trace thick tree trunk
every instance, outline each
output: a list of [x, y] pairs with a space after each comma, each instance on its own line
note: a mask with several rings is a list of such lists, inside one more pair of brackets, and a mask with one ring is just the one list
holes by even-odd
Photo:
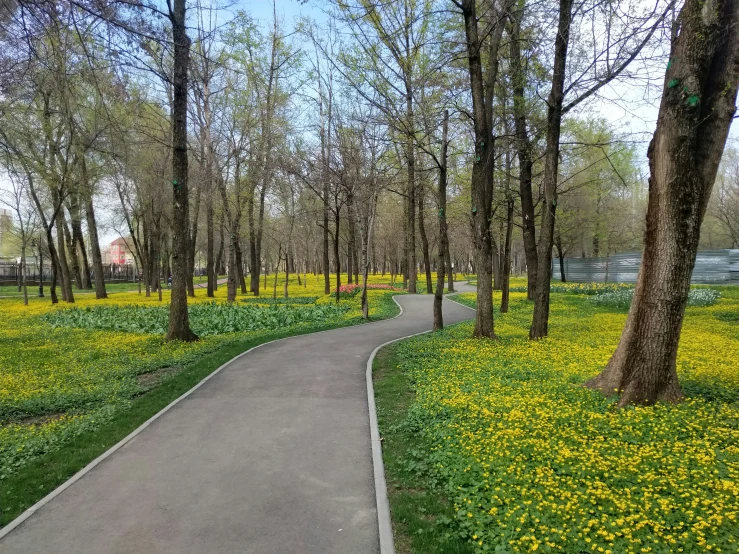
[[449, 249], [446, 214], [447, 194], [447, 157], [448, 135], [448, 110], [445, 110], [442, 126], [442, 139], [440, 156], [438, 189], [439, 223], [439, 246], [437, 280], [436, 290], [434, 294], [433, 315], [434, 320], [433, 325], [433, 330], [440, 330], [444, 328], [443, 317], [443, 292], [445, 280], [446, 261], [449, 255]]
[[522, 229], [527, 275], [527, 296], [529, 300], [534, 300], [538, 261], [536, 242], [535, 219], [535, 212], [532, 189], [532, 148], [527, 127], [527, 115], [525, 97], [526, 76], [522, 66], [520, 40], [521, 21], [523, 17], [523, 7], [513, 12], [510, 46], [512, 81], [514, 123], [519, 164], [519, 191], [521, 200], [522, 222]]
[[672, 45], [656, 130], [648, 151], [650, 169], [649, 190], [643, 259], [631, 306], [619, 345], [604, 371], [586, 384], [608, 395], [620, 393], [619, 407], [635, 403], [649, 405], [659, 401], [677, 402], [682, 399], [676, 368], [677, 349], [700, 236], [700, 229], [734, 113], [739, 81], [739, 0], [686, 0], [678, 20], [682, 27]]
[[547, 132], [543, 182], [544, 194], [541, 229], [537, 250], [538, 264], [537, 269], [534, 312], [529, 336], [532, 340], [547, 337], [550, 300], [550, 289], [556, 206], [557, 206], [557, 186], [561, 127], [567, 57], [573, 0], [559, 0], [559, 14], [558, 31], [555, 41], [555, 52], [551, 91], [548, 100]]
[[190, 264], [188, 172], [187, 127], [188, 75], [190, 40], [186, 32], [186, 0], [173, 0], [174, 7], [171, 19], [174, 45], [172, 124], [173, 202], [172, 219], [173, 276], [167, 340], [193, 341], [198, 338], [190, 329], [187, 301], [188, 283], [192, 283], [191, 274], [187, 276]]
[[474, 337], [495, 338], [492, 299], [492, 247], [490, 229], [493, 189], [494, 152], [492, 134], [488, 124], [488, 115], [487, 110], [492, 108], [485, 105], [485, 94], [480, 53], [481, 45], [478, 35], [475, 0], [463, 0], [462, 7], [465, 23], [468, 63], [472, 96], [475, 139], [475, 155], [471, 178], [472, 226], [477, 276], [477, 305]]

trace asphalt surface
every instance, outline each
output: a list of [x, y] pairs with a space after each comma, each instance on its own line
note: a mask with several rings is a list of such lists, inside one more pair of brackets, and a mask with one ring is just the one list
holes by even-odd
[[[375, 347], [390, 340], [428, 330], [432, 324], [432, 295], [406, 295], [396, 297], [404, 311], [400, 318], [287, 339], [260, 347], [236, 360], [44, 506], [0, 541], [2, 554], [165, 553], [354, 554], [379, 552], [365, 373], [368, 358]], [[447, 324], [473, 318], [474, 312], [446, 299], [443, 312]]]

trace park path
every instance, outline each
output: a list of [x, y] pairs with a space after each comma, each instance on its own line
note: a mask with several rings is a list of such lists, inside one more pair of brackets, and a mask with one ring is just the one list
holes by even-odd
[[[396, 297], [404, 313], [395, 319], [296, 337], [264, 345], [235, 360], [56, 497], [47, 503], [0, 541], [2, 554], [29, 553], [81, 554], [128, 553], [373, 554], [379, 552], [379, 544], [365, 375], [367, 360], [378, 344], [430, 329], [432, 322], [432, 295], [403, 295]], [[444, 316], [446, 324], [472, 318], [473, 311], [445, 299]], [[459, 290], [473, 290], [460, 282]]]

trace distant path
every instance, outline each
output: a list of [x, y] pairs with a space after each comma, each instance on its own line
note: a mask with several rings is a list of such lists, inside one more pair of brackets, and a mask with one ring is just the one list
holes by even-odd
[[[141, 553], [359, 554], [379, 552], [379, 545], [365, 377], [366, 361], [375, 347], [387, 341], [428, 330], [432, 323], [432, 295], [401, 295], [396, 298], [405, 311], [396, 319], [290, 338], [262, 346], [234, 361], [38, 511], [0, 541], [0, 553], [66, 554]], [[445, 299], [443, 316], [447, 324], [471, 318], [474, 312]], [[470, 286], [459, 283], [461, 291], [473, 290]]]

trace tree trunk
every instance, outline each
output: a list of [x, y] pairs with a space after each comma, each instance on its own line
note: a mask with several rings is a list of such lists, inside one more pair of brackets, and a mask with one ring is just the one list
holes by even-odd
[[330, 294], [330, 269], [329, 246], [329, 201], [328, 196], [329, 192], [327, 179], [324, 181], [323, 216], [323, 265], [324, 287], [324, 292], [326, 295]]
[[206, 194], [206, 257], [207, 297], [214, 297], [216, 276], [215, 271], [215, 256], [214, 233], [214, 212], [212, 194], [212, 177], [209, 176], [208, 181], [209, 185]]
[[493, 189], [494, 151], [491, 132], [488, 126], [488, 116], [485, 101], [485, 94], [480, 53], [481, 45], [478, 35], [475, 0], [463, 0], [462, 6], [467, 44], [467, 54], [472, 95], [475, 141], [475, 154], [471, 180], [472, 220], [475, 257], [475, 264], [477, 272], [477, 305], [474, 337], [495, 338], [492, 299], [492, 249], [490, 229]]
[[95, 289], [96, 299], [102, 299], [107, 298], [107, 294], [104, 279], [104, 272], [102, 260], [102, 255], [100, 249], [92, 195], [87, 198], [86, 207], [86, 218], [92, 254], [93, 264], [93, 270], [95, 285]]
[[71, 277], [67, 261], [64, 237], [64, 226], [63, 207], [59, 205], [56, 222], [57, 232], [57, 240], [59, 273], [62, 291], [62, 299], [69, 303], [73, 303], [74, 299], [72, 287]]
[[64, 233], [64, 241], [67, 247], [67, 253], [68, 259], [71, 263], [70, 272], [70, 282], [72, 279], [75, 281], [77, 290], [84, 290], [79, 257], [73, 235], [67, 222], [66, 216], [64, 214], [61, 210], [60, 217], [62, 226]]
[[[415, 160], [415, 137], [411, 134], [407, 139], [406, 147], [407, 169], [407, 187], [408, 201], [407, 228], [408, 248], [406, 261], [408, 277], [408, 292], [414, 294], [417, 292], [417, 270], [415, 229], [416, 207]], [[412, 86], [409, 76], [406, 76], [406, 109], [407, 125], [412, 129], [414, 116]]]
[[676, 370], [677, 349], [700, 236], [700, 229], [734, 113], [739, 81], [739, 0], [686, 0], [678, 20], [682, 26], [671, 48], [656, 130], [648, 150], [650, 173], [644, 252], [632, 303], [618, 347], [603, 372], [587, 383], [588, 387], [599, 390], [606, 395], [620, 393], [619, 407], [634, 404], [650, 405], [658, 401], [677, 402], [683, 398]]
[[214, 269], [216, 277], [214, 284], [214, 291], [218, 291], [218, 276], [223, 273], [221, 271], [225, 245], [224, 216], [222, 212], [219, 224], [219, 247], [216, 254], [214, 266]]
[[340, 303], [340, 294], [339, 290], [341, 285], [341, 273], [339, 240], [340, 238], [339, 231], [340, 233], [340, 220], [338, 202], [335, 217], [334, 246], [334, 252], [336, 275], [336, 302]]
[[[510, 184], [511, 161], [510, 143], [506, 144], [505, 161], [505, 179], [506, 219], [504, 240], [501, 265], [501, 304], [500, 313], [507, 313], [509, 308], [511, 261], [512, 233], [513, 228], [514, 208], [515, 202], [511, 191]], [[508, 136], [508, 126], [506, 123], [506, 133]]]
[[188, 283], [192, 283], [192, 274], [188, 275], [190, 263], [188, 173], [187, 130], [188, 73], [190, 40], [186, 32], [186, 0], [173, 0], [174, 7], [171, 18], [174, 46], [173, 74], [172, 131], [173, 195], [172, 224], [173, 274], [167, 340], [193, 341], [198, 338], [190, 329], [187, 301]]
[[347, 190], [346, 198], [347, 210], [347, 225], [348, 229], [347, 252], [347, 284], [352, 284], [354, 281], [353, 277], [354, 273], [354, 266], [356, 242], [354, 203], [353, 193], [349, 190]]
[[555, 246], [556, 246], [559, 263], [560, 271], [560, 278], [562, 283], [566, 283], [566, 277], [564, 263], [564, 256], [561, 239], [561, 236], [559, 232], [557, 232], [555, 240]]
[[[247, 290], [244, 273], [243, 264], [243, 256], [240, 241], [237, 239], [234, 244], [235, 256], [235, 261], [236, 265], [235, 269], [237, 281], [242, 294], [246, 294]], [[258, 283], [260, 273], [259, 266], [261, 264], [257, 264], [256, 279]]]
[[444, 328], [442, 307], [443, 301], [443, 292], [445, 281], [446, 260], [449, 256], [449, 250], [446, 215], [447, 193], [447, 157], [448, 135], [448, 110], [445, 110], [442, 126], [442, 137], [439, 168], [438, 197], [439, 215], [439, 248], [437, 278], [437, 283], [434, 295], [433, 314], [433, 330], [440, 330]]
[[80, 282], [80, 288], [87, 290], [92, 288], [90, 280], [90, 268], [82, 230], [81, 216], [80, 197], [78, 193], [73, 193], [70, 197], [69, 209], [72, 240], [72, 246], [82, 260], [79, 268]]
[[532, 148], [527, 129], [527, 117], [525, 97], [526, 76], [522, 66], [520, 47], [520, 37], [521, 21], [523, 17], [523, 8], [513, 11], [513, 21], [511, 27], [510, 51], [511, 59], [514, 124], [515, 129], [517, 152], [519, 163], [519, 189], [521, 201], [522, 221], [522, 229], [527, 275], [527, 294], [528, 300], [534, 300], [538, 265], [538, 257], [536, 244], [535, 215], [532, 188]]
[[28, 306], [28, 296], [26, 278], [27, 269], [26, 264], [26, 239], [25, 232], [23, 232], [21, 248], [21, 261], [19, 271], [20, 269], [20, 281], [22, 289], [23, 295], [23, 301], [25, 306]]
[[429, 243], [425, 228], [424, 205], [425, 194], [423, 184], [417, 188], [418, 225], [422, 246], [422, 253], [424, 262], [426, 283], [426, 294], [434, 294], [433, 283], [431, 272], [431, 264], [429, 248]]
[[543, 185], [544, 191], [544, 205], [542, 209], [542, 220], [537, 253], [538, 260], [533, 320], [529, 334], [530, 339], [539, 339], [547, 336], [550, 301], [550, 288], [556, 207], [557, 203], [557, 186], [563, 99], [569, 38], [573, 0], [560, 0], [558, 30], [555, 42], [555, 52], [551, 91], [547, 101], [548, 107], [546, 149], [545, 153]]

